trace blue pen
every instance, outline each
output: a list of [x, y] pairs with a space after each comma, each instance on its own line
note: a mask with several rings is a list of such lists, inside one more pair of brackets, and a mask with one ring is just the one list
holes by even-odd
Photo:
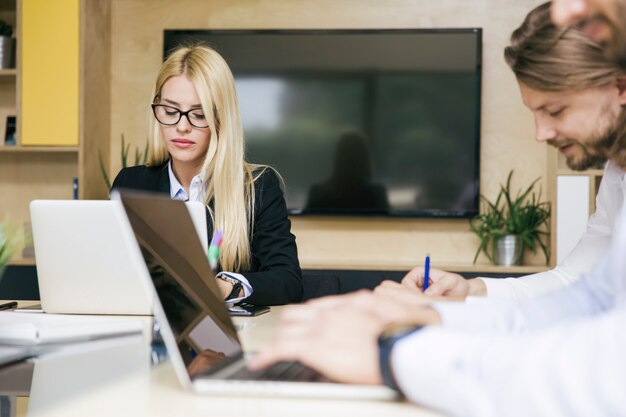
[[429, 255], [426, 255], [424, 273], [424, 280], [423, 289], [424, 293], [427, 289], [429, 284], [429, 275], [430, 263], [430, 259]]

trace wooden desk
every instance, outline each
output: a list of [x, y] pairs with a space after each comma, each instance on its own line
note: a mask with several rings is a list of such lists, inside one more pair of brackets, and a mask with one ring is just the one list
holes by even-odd
[[[442, 416], [406, 402], [351, 401], [273, 398], [244, 398], [198, 395], [184, 390], [180, 384], [169, 361], [156, 366], [150, 366], [150, 350], [144, 340], [124, 343], [106, 342], [100, 346], [94, 345], [89, 349], [76, 349], [44, 356], [35, 360], [30, 396], [28, 400], [28, 417], [38, 417], [131, 416], [135, 417], [148, 416], [238, 416], [251, 415], [255, 417], [300, 416], [407, 416]], [[256, 351], [268, 343], [280, 312], [281, 307], [273, 307], [271, 312], [255, 318], [234, 318], [245, 350]]]
[[233, 320], [238, 331], [238, 334], [243, 347], [246, 352], [256, 352], [260, 350], [268, 344], [278, 323], [279, 315], [284, 306], [273, 306], [269, 312], [256, 317], [234, 317]]

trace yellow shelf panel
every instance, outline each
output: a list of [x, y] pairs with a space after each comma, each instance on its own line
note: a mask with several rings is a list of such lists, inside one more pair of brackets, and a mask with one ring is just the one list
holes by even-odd
[[21, 145], [60, 146], [77, 146], [79, 134], [79, 0], [30, 0], [22, 2], [22, 31], [21, 90], [22, 94], [20, 127], [21, 129]]

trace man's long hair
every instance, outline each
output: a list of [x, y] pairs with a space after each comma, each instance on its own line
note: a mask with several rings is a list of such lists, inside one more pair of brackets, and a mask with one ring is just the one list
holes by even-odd
[[[603, 86], [609, 83], [615, 83], [619, 77], [624, 76], [625, 72], [615, 61], [609, 58], [601, 46], [577, 28], [559, 28], [552, 23], [550, 16], [550, 1], [533, 9], [526, 17], [522, 25], [512, 33], [509, 47], [505, 48], [504, 54], [505, 60], [520, 82], [534, 90], [555, 92], [570, 91]], [[607, 151], [606, 157], [612, 160], [622, 167], [626, 169], [626, 111], [621, 110], [615, 132], [615, 139], [612, 145]]]

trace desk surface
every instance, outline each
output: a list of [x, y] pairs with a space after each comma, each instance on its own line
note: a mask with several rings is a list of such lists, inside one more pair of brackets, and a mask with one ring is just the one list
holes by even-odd
[[[404, 402], [353, 401], [273, 398], [240, 398], [198, 395], [183, 390], [169, 361], [155, 366], [150, 366], [150, 349], [145, 340], [137, 339], [112, 339], [71, 348], [37, 358], [34, 362], [27, 416], [61, 416], [71, 417], [125, 415], [132, 416], [216, 416], [251, 415], [255, 417], [270, 416], [343, 416], [348, 415], [371, 416], [437, 416], [441, 415]], [[234, 318], [245, 351], [257, 351], [269, 342], [281, 308], [273, 307], [271, 312], [254, 318]]]

